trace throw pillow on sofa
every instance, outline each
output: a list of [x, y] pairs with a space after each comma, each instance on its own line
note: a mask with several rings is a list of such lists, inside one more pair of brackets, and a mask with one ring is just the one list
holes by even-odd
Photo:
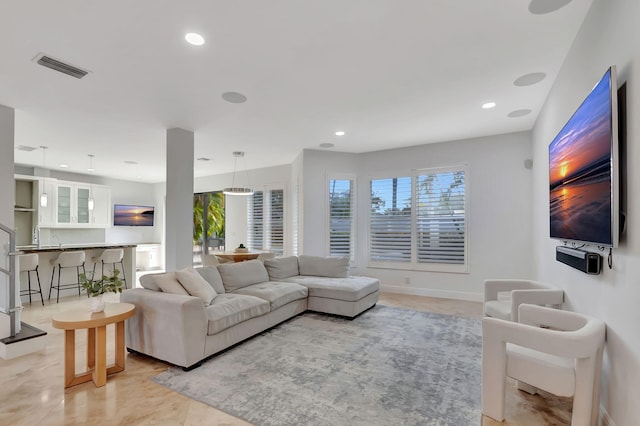
[[184, 268], [186, 269], [179, 270], [175, 272], [176, 277], [184, 289], [192, 296], [197, 297], [203, 300], [205, 306], [209, 306], [215, 298], [217, 294], [213, 287], [193, 268]]
[[269, 276], [263, 263], [258, 260], [252, 260], [243, 262], [223, 264], [218, 266], [218, 270], [222, 278], [225, 290], [229, 292], [251, 285], [270, 281], [269, 280]]
[[345, 256], [341, 257], [326, 257], [302, 255], [298, 257], [299, 275], [316, 276], [336, 278], [345, 278], [349, 276], [349, 257]]
[[272, 281], [277, 281], [299, 275], [298, 260], [296, 256], [291, 256], [287, 257], [283, 257], [267, 259], [264, 260], [264, 265], [267, 270], [269, 276]]
[[154, 274], [154, 280], [155, 282], [162, 292], [174, 294], [189, 295], [187, 291], [182, 286], [179, 281], [178, 281], [174, 272], [166, 272], [168, 273]]
[[196, 270], [214, 289], [218, 294], [224, 294], [225, 292], [221, 276], [216, 266], [205, 266], [200, 268], [196, 268]]

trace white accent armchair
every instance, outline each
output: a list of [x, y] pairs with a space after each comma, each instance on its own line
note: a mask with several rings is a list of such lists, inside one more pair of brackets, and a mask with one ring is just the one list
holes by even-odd
[[599, 406], [599, 386], [606, 327], [602, 321], [577, 313], [532, 305], [524, 304], [519, 307], [519, 323], [488, 317], [483, 318], [482, 379], [482, 413], [501, 422], [504, 418], [506, 376], [510, 377], [559, 396], [573, 396], [572, 425], [597, 425]]
[[550, 305], [554, 307], [560, 307], [564, 300], [564, 290], [552, 288], [536, 281], [515, 279], [490, 279], [484, 281], [484, 314], [491, 317], [518, 322], [518, 306], [523, 303], [539, 305]]

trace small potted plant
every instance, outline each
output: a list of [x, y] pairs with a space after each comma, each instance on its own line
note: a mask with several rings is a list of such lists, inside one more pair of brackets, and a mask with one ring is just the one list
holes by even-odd
[[104, 275], [98, 279], [94, 279], [93, 275], [80, 274], [80, 284], [82, 288], [86, 290], [88, 295], [90, 298], [90, 312], [102, 312], [104, 309], [104, 302], [103, 295], [108, 292], [119, 293], [123, 292], [123, 284], [118, 277], [120, 270], [114, 269], [111, 276]]
[[246, 253], [248, 252], [248, 248], [245, 247], [244, 244], [241, 243], [235, 250], [235, 252], [240, 253]]

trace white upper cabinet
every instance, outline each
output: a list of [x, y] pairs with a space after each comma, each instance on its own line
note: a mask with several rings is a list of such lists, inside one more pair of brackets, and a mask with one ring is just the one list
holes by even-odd
[[90, 219], [92, 227], [102, 227], [106, 228], [111, 226], [111, 211], [112, 207], [111, 202], [111, 190], [108, 186], [92, 185], [90, 189], [90, 195], [94, 202], [94, 206], [92, 211], [90, 211]]
[[89, 184], [70, 182], [58, 181], [56, 192], [56, 204], [57, 218], [56, 223], [60, 226], [70, 225], [76, 227], [86, 227], [90, 225], [89, 204], [89, 198], [90, 188]]

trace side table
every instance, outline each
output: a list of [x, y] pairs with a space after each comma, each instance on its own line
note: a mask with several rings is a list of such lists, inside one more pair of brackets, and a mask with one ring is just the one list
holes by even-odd
[[[106, 303], [104, 312], [92, 313], [87, 310], [77, 310], [59, 313], [52, 318], [52, 327], [65, 330], [65, 349], [64, 380], [66, 388], [92, 380], [97, 387], [105, 386], [107, 375], [118, 372], [123, 371], [125, 367], [124, 334], [124, 321], [135, 313], [135, 305], [128, 303]], [[76, 329], [87, 329], [87, 371], [76, 376], [75, 369], [75, 333]], [[107, 324], [115, 324], [116, 331], [115, 336], [115, 364], [107, 368], [106, 361], [106, 328]]]

